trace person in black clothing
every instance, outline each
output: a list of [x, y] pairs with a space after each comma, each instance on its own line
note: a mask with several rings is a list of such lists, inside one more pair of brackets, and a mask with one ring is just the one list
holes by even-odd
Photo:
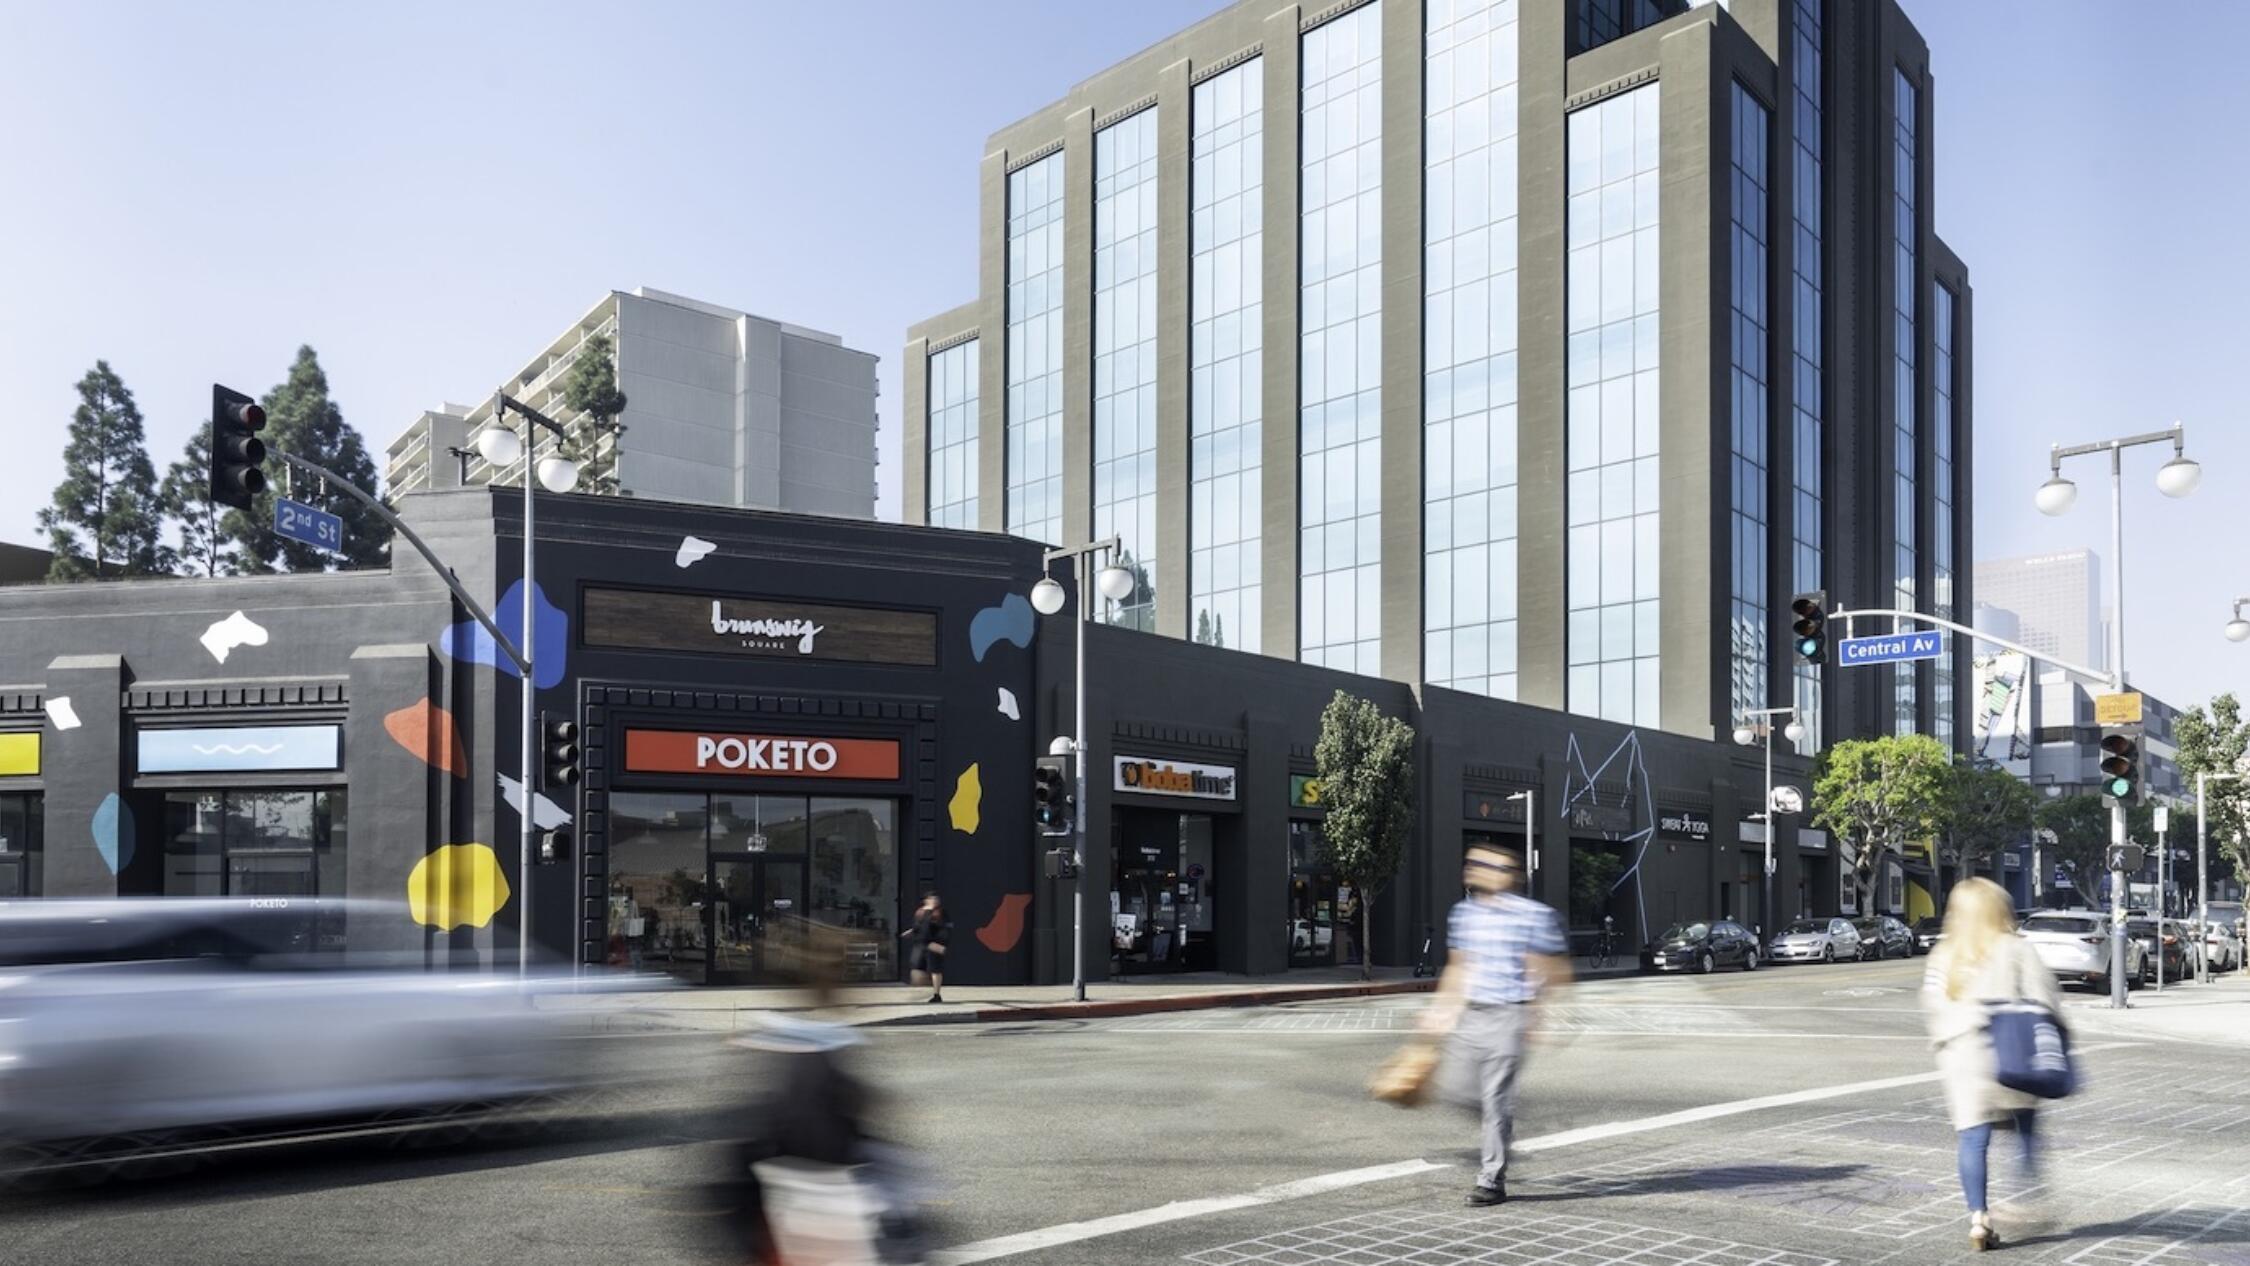
[[947, 931], [939, 895], [933, 892], [925, 895], [914, 916], [913, 924], [901, 937], [910, 939], [910, 979], [915, 986], [921, 985], [926, 977], [931, 990], [928, 1003], [942, 1003], [942, 980]]

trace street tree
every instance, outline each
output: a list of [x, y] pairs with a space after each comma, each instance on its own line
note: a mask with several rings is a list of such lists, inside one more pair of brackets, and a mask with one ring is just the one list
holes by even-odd
[[1901, 855], [1908, 841], [1935, 837], [1943, 824], [1949, 802], [1951, 759], [1945, 747], [1927, 735], [1904, 735], [1838, 742], [1821, 756], [1814, 783], [1814, 824], [1853, 844], [1855, 851], [1855, 888], [1861, 910], [1871, 910], [1884, 858]]
[[2110, 837], [2110, 809], [2104, 798], [2088, 794], [2077, 794], [2041, 801], [2037, 811], [2037, 826], [2052, 837], [2042, 846], [2047, 860], [2062, 868], [2081, 899], [2091, 904], [2101, 891]]
[[584, 415], [581, 425], [570, 427], [560, 446], [562, 454], [581, 466], [577, 491], [593, 495], [617, 496], [620, 489], [616, 468], [616, 445], [602, 446], [602, 436], [622, 430], [615, 421], [627, 408], [628, 398], [616, 385], [613, 341], [604, 333], [586, 339], [564, 385], [565, 404]]
[[[380, 566], [388, 559], [389, 526], [367, 506], [343, 493], [331, 494], [322, 507], [343, 520], [343, 553], [341, 558], [277, 535], [272, 529], [276, 491], [293, 484], [278, 457], [268, 457], [268, 487], [255, 498], [251, 511], [229, 510], [221, 518], [221, 531], [234, 545], [239, 569], [251, 573], [324, 571], [334, 566], [349, 568]], [[285, 381], [261, 399], [269, 422], [264, 438], [269, 450], [289, 453], [323, 466], [372, 495], [376, 492], [376, 469], [362, 438], [329, 396], [329, 385], [313, 347], [301, 346]], [[300, 501], [312, 495], [306, 476], [296, 475], [293, 485]]]
[[163, 574], [171, 569], [162, 537], [156, 478], [146, 447], [144, 420], [130, 391], [106, 361], [99, 360], [76, 384], [80, 399], [69, 426], [64, 456], [64, 476], [49, 505], [38, 512], [37, 523], [48, 533], [51, 551], [50, 582]]
[[[1948, 773], [1947, 803], [1940, 831], [1939, 880], [1941, 905], [1951, 882], [1957, 882], [2019, 840], [2033, 828], [2038, 799], [2026, 783], [1992, 763], [1964, 762], [1955, 765]], [[1953, 867], [1952, 881], [1947, 880], [1945, 867]]]
[[[2196, 774], [2236, 774], [2250, 771], [2250, 725], [2235, 694], [2228, 692], [2214, 697], [2209, 704], [2183, 713], [2175, 720], [2173, 734], [2182, 779], [2192, 789]], [[2250, 873], [2250, 849], [2243, 840], [2250, 828], [2250, 778], [2224, 778], [2206, 782], [2208, 836], [2214, 850], [2238, 873]]]
[[182, 456], [168, 467], [158, 491], [158, 502], [161, 513], [175, 525], [178, 543], [174, 551], [176, 566], [186, 575], [211, 577], [234, 574], [237, 569], [234, 559], [235, 547], [222, 530], [219, 509], [209, 496], [208, 482], [211, 435], [207, 425], [194, 428]]
[[1375, 896], [1395, 877], [1401, 865], [1414, 818], [1413, 763], [1414, 730], [1405, 721], [1384, 715], [1372, 702], [1339, 690], [1324, 710], [1314, 756], [1327, 812], [1321, 826], [1326, 863], [1356, 894], [1360, 917], [1359, 939], [1363, 979], [1371, 977], [1370, 913]]

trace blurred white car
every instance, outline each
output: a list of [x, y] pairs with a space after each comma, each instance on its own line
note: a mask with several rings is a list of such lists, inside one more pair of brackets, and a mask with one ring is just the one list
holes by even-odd
[[1861, 947], [1859, 932], [1851, 921], [1838, 917], [1800, 919], [1787, 924], [1768, 942], [1767, 960], [1777, 963], [1788, 962], [1852, 960], [1859, 956]]
[[2212, 971], [2219, 972], [2237, 970], [2243, 966], [2245, 947], [2243, 941], [2231, 924], [2221, 919], [2214, 908], [2213, 918], [2206, 926], [2203, 942], [2205, 955]]
[[[2065, 981], [2078, 981], [2105, 989], [2112, 969], [2111, 921], [2107, 916], [2094, 913], [2066, 912], [2040, 912], [2023, 921], [2019, 933], [2032, 947], [2049, 970]], [[2144, 971], [2145, 950], [2128, 936], [2125, 940], [2125, 977], [2128, 988], [2137, 987]]]

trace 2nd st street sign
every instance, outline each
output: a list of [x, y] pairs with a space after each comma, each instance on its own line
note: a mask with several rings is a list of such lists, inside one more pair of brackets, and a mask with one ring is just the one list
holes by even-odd
[[1944, 652], [1944, 635], [1937, 631], [1915, 631], [1883, 635], [1842, 639], [1837, 642], [1837, 662], [1845, 666], [1859, 666], [1940, 658]]

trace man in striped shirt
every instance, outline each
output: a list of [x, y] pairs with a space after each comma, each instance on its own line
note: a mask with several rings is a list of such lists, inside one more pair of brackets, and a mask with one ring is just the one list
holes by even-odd
[[1463, 881], [1470, 895], [1455, 905], [1448, 918], [1448, 957], [1433, 1006], [1424, 1014], [1423, 1030], [1446, 1037], [1445, 1065], [1457, 1099], [1475, 1102], [1482, 1124], [1481, 1165], [1469, 1205], [1496, 1205], [1506, 1200], [1505, 1175], [1513, 1128], [1516, 1083], [1540, 993], [1569, 980], [1568, 950], [1562, 921], [1553, 909], [1515, 891], [1524, 879], [1519, 859], [1488, 844], [1473, 844], [1466, 852]]

